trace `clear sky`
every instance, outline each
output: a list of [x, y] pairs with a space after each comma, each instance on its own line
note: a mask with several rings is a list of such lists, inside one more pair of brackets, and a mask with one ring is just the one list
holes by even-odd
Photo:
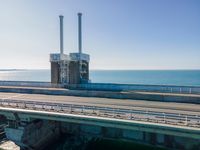
[[90, 68], [93, 69], [200, 69], [200, 0], [0, 0], [0, 69], [11, 68], [40, 69], [50, 69], [49, 57], [49, 53], [59, 52], [59, 14], [64, 15], [64, 45], [65, 53], [74, 52], [78, 51], [77, 44], [77, 12], [83, 12], [83, 51], [91, 56]]

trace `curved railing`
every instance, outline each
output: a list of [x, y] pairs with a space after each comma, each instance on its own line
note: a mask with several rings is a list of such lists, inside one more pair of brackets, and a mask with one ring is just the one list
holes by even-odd
[[57, 103], [45, 102], [25, 101], [17, 100], [1, 99], [0, 102], [0, 106], [3, 107], [19, 108], [31, 110], [49, 111], [54, 112], [73, 114], [91, 116], [95, 116], [107, 118], [111, 118], [127, 120], [132, 120], [146, 122], [150, 122], [160, 124], [168, 124], [180, 126], [188, 126], [193, 127], [200, 128], [200, 115], [183, 114], [177, 113], [171, 113], [163, 111], [152, 111], [140, 109], [132, 108], [134, 109], [122, 108], [103, 107], [99, 106], [79, 105], [69, 104]]

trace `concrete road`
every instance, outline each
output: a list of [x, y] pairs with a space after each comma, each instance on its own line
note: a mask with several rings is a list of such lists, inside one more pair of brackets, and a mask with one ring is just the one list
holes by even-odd
[[133, 100], [135, 99], [156, 101], [165, 102], [178, 102], [196, 104], [200, 104], [200, 94], [192, 94], [186, 93], [188, 94], [180, 93], [164, 93], [156, 92], [128, 91], [117, 91], [119, 92], [113, 91], [97, 91], [75, 90], [71, 90], [63, 88], [51, 88], [31, 87], [22, 87], [4, 86], [0, 86], [0, 92], [11, 92], [29, 94], [29, 93], [40, 94], [56, 95], [77, 96], [81, 97], [85, 96], [86, 97], [99, 97], [104, 98], [104, 97], [116, 99], [129, 99]]
[[8, 93], [0, 92], [0, 99], [3, 100], [3, 99], [25, 101], [46, 102], [58, 103], [79, 105], [98, 106], [116, 108], [121, 108], [136, 109], [148, 111], [156, 111], [161, 112], [176, 113], [185, 114], [196, 115], [200, 116], [200, 105], [198, 104], [175, 103], [173, 102], [157, 102], [153, 101], [137, 100], [132, 100], [116, 99], [106, 98], [86, 97], [66, 96], [49, 95], [35, 94], [30, 94], [12, 93]]
[[[130, 90], [132, 91], [127, 91], [115, 92], [118, 93], [126, 93], [128, 94], [135, 93], [149, 95], [153, 94], [158, 95], [174, 96], [178, 96], [193, 97], [198, 97], [199, 99], [200, 95], [200, 94], [196, 94], [184, 93], [172, 93], [168, 92], [170, 93], [166, 92], [149, 92], [145, 91], [147, 92], [136, 90]], [[18, 86], [0, 86], [0, 89], [10, 89], [14, 90], [19, 89], [23, 89], [27, 90], [25, 89], [32, 90], [42, 90], [57, 91], [65, 92], [70, 91], [84, 91], [84, 90], [72, 90], [64, 88], [55, 88], [51, 87], [53, 88], [41, 87], [34, 87]], [[110, 92], [112, 91], [108, 91], [106, 92]], [[88, 90], [85, 90], [85, 92], [86, 91]]]

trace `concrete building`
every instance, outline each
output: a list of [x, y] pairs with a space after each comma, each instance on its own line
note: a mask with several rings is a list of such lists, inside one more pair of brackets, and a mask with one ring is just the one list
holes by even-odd
[[78, 52], [76, 53], [71, 53], [68, 55], [64, 54], [63, 37], [63, 16], [59, 16], [60, 18], [60, 53], [58, 53], [50, 54], [51, 70], [51, 83], [56, 84], [75, 84], [88, 83], [89, 79], [89, 60], [90, 58], [88, 54], [86, 54], [82, 53], [82, 35], [81, 20], [82, 14], [80, 13], [78, 13]]
[[69, 72], [69, 83], [72, 84], [88, 83], [89, 79], [89, 55], [81, 53], [70, 53], [70, 57]]
[[51, 83], [56, 84], [64, 83], [68, 83], [69, 81], [69, 56], [64, 54], [54, 53], [55, 54], [50, 54], [51, 70]]
[[89, 60], [90, 58], [88, 54], [86, 54], [82, 53], [82, 23], [81, 16], [82, 18], [82, 13], [78, 13], [78, 53], [70, 53], [70, 63], [69, 68], [70, 72], [69, 81], [70, 84], [74, 84], [87, 83], [89, 80]]
[[60, 20], [60, 53], [56, 53], [50, 54], [51, 70], [51, 83], [55, 84], [64, 83], [68, 83], [69, 81], [69, 72], [68, 74], [69, 66], [69, 60], [70, 60], [68, 55], [64, 54], [64, 50], [63, 35], [63, 16], [59, 16]]

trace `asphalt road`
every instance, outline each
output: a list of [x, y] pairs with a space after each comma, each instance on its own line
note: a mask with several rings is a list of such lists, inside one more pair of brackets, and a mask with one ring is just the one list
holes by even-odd
[[114, 99], [108, 98], [85, 97], [67, 96], [48, 95], [36, 94], [30, 94], [12, 93], [8, 93], [0, 92], [0, 100], [13, 100], [26, 101], [41, 102], [60, 103], [65, 104], [95, 106], [101, 107], [105, 107], [127, 109], [136, 109], [148, 111], [156, 111], [161, 112], [176, 113], [194, 115], [200, 115], [200, 105], [198, 104], [179, 103], [169, 102], [157, 102], [153, 101], [137, 100]]

